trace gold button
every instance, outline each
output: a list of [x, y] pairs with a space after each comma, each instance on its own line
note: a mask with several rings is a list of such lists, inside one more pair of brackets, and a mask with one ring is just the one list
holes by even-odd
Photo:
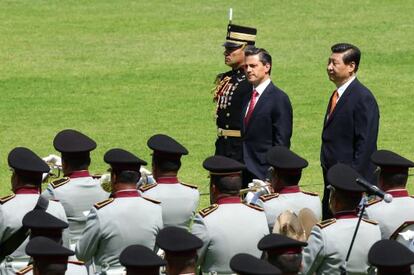
[[226, 113], [226, 116], [229, 117], [230, 117], [230, 113]]
[[226, 129], [230, 128], [229, 127], [229, 125], [225, 125]]

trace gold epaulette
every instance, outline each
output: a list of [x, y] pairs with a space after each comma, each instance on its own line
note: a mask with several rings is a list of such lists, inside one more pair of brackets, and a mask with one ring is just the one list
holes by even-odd
[[96, 209], [100, 209], [109, 204], [113, 202], [114, 200], [114, 198], [109, 198], [105, 200], [94, 204], [94, 206]]
[[181, 182], [182, 185], [195, 189], [198, 189], [198, 186], [186, 183]]
[[260, 211], [264, 211], [264, 209], [263, 208], [253, 204], [250, 204], [244, 203], [245, 205], [256, 210]]
[[50, 183], [53, 188], [55, 189], [61, 186], [62, 186], [70, 181], [70, 178], [68, 177], [64, 177], [53, 181]]
[[210, 206], [203, 209], [199, 211], [199, 213], [203, 218], [210, 214], [211, 213], [218, 209], [219, 205], [217, 204], [214, 204], [210, 205]]
[[376, 221], [364, 218], [361, 219], [366, 222], [374, 225], [378, 225], [378, 222]]
[[161, 204], [161, 202], [157, 200], [150, 198], [142, 196], [142, 198], [153, 203], [157, 204]]
[[370, 206], [382, 201], [382, 199], [378, 198], [372, 198], [374, 199], [370, 199], [367, 204], [367, 206]]
[[336, 223], [336, 219], [334, 218], [330, 219], [328, 219], [316, 224], [316, 225], [322, 229], [328, 227], [328, 226], [333, 224]]
[[217, 85], [219, 84], [224, 75], [224, 73], [221, 73], [217, 74], [217, 75], [215, 79], [214, 84]]
[[271, 193], [273, 194], [268, 194], [260, 196], [260, 199], [264, 202], [265, 202], [278, 197], [279, 195], [279, 193]]
[[0, 198], [0, 204], [3, 204], [12, 199], [17, 195], [14, 194], [10, 194], [10, 195], [3, 197]]
[[153, 183], [155, 184], [147, 184], [139, 187], [139, 190], [142, 192], [148, 191], [149, 190], [158, 185], [156, 184], [158, 183]]
[[84, 265], [84, 262], [82, 261], [69, 260], [68, 263], [69, 263], [82, 266]]
[[16, 272], [16, 275], [23, 275], [33, 270], [33, 265], [29, 265], [21, 269]]
[[319, 194], [315, 192], [303, 191], [301, 191], [302, 193], [313, 196], [319, 196]]

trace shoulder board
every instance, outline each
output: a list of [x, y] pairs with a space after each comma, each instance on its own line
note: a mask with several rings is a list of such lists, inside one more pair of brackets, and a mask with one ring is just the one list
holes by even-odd
[[409, 196], [412, 198], [414, 198], [414, 195]]
[[218, 209], [219, 205], [217, 204], [214, 204], [210, 205], [210, 206], [203, 209], [199, 211], [199, 213], [203, 218], [210, 214], [211, 213]]
[[96, 209], [100, 209], [109, 204], [113, 202], [114, 200], [114, 198], [110, 198], [105, 200], [94, 204], [94, 206]]
[[141, 192], [144, 192], [151, 189], [156, 186], [157, 186], [157, 183], [153, 183], [155, 184], [147, 184], [143, 186], [140, 186], [139, 189]]
[[336, 221], [336, 219], [334, 218], [326, 220], [325, 220], [321, 222], [316, 224], [316, 225], [322, 229], [328, 227], [330, 225], [334, 224]]
[[157, 204], [161, 204], [161, 202], [157, 200], [150, 198], [142, 196], [142, 198], [153, 203]]
[[22, 275], [27, 273], [33, 270], [33, 265], [28, 265], [30, 266], [27, 266], [21, 269], [16, 272], [17, 275]]
[[69, 260], [68, 263], [74, 264], [77, 265], [82, 265], [80, 266], [84, 265], [84, 262], [82, 261]]
[[182, 185], [195, 189], [198, 189], [198, 186], [194, 185], [181, 182]]
[[225, 74], [226, 73], [221, 73], [217, 74], [217, 75], [215, 79], [214, 84], [216, 84], [217, 85], [222, 79]]
[[378, 222], [376, 221], [364, 218], [361, 219], [366, 222], [374, 225], [378, 225]]
[[369, 200], [367, 204], [367, 206], [370, 206], [382, 201], [383, 200], [379, 198], [376, 198]]
[[92, 174], [91, 177], [95, 179], [100, 179], [102, 176], [102, 174]]
[[253, 204], [250, 204], [244, 203], [245, 205], [256, 210], [260, 211], [264, 211], [264, 209], [263, 208]]
[[271, 193], [273, 194], [268, 194], [260, 196], [260, 199], [265, 202], [266, 201], [276, 198], [279, 196], [279, 193]]
[[313, 196], [319, 196], [319, 194], [315, 192], [303, 191], [301, 191], [302, 193]]
[[62, 186], [70, 181], [70, 178], [68, 177], [65, 177], [58, 179], [51, 182], [51, 186], [55, 189], [61, 186]]
[[10, 195], [3, 197], [0, 198], [0, 204], [3, 204], [12, 199], [17, 195], [14, 194], [10, 194]]

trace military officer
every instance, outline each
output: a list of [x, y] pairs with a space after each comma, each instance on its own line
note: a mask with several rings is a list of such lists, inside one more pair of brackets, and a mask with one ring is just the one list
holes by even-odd
[[120, 255], [119, 260], [122, 265], [126, 267], [126, 275], [160, 275], [160, 267], [166, 265], [166, 261], [160, 257], [152, 250], [144, 246], [140, 245], [130, 245], [123, 250]]
[[159, 202], [145, 197], [141, 197], [136, 188], [136, 184], [140, 178], [140, 165], [146, 165], [146, 162], [129, 152], [122, 149], [112, 149], [104, 154], [104, 161], [111, 165], [111, 185], [113, 193], [111, 198], [96, 204], [88, 216], [86, 227], [76, 247], [76, 256], [81, 260], [86, 262], [93, 260], [96, 266], [97, 272], [111, 272], [111, 274], [119, 274], [123, 269], [119, 262], [119, 255], [129, 244], [140, 244], [154, 250], [155, 245], [155, 239], [158, 232], [163, 227], [162, 216], [162, 210]]
[[216, 146], [215, 155], [221, 155], [243, 162], [241, 132], [240, 133], [242, 118], [242, 104], [245, 97], [250, 97], [252, 92], [252, 85], [247, 81], [244, 70], [244, 51], [247, 47], [255, 45], [257, 29], [253, 28], [230, 24], [227, 26], [227, 33], [226, 40], [224, 44], [224, 61], [227, 66], [231, 67], [230, 71], [218, 75], [216, 81], [217, 85], [214, 92], [214, 102], [216, 102], [216, 123], [218, 136], [215, 145]]
[[293, 152], [286, 147], [280, 146], [273, 147], [267, 152], [266, 159], [268, 163], [272, 168], [272, 177], [271, 182], [274, 193], [261, 196], [257, 203], [257, 205], [264, 208], [270, 230], [272, 230], [276, 219], [278, 218], [280, 214], [287, 210], [293, 211], [297, 216], [304, 207], [310, 209], [318, 221], [320, 220], [322, 215], [321, 202], [318, 194], [309, 192], [302, 191], [298, 186], [302, 173], [302, 169], [308, 166], [308, 162], [304, 159]]
[[[12, 150], [8, 156], [8, 163], [12, 171], [11, 186], [13, 194], [0, 199], [0, 245], [1, 243], [0, 252], [7, 251], [3, 246], [5, 241], [13, 240], [20, 230], [22, 226], [22, 220], [26, 213], [32, 210], [36, 207], [40, 207], [40, 202], [39, 198], [41, 190], [42, 174], [50, 171], [49, 167], [44, 161], [28, 148], [18, 147]], [[28, 240], [23, 243], [24, 237], [12, 245], [13, 251], [20, 242], [21, 244], [12, 254], [8, 255], [0, 266], [0, 274], [15, 274], [16, 271], [27, 265], [29, 258], [24, 251]], [[59, 202], [46, 200], [41, 208], [61, 220], [66, 222], [67, 220], [63, 207]], [[65, 243], [68, 244], [68, 237], [65, 233]]]
[[328, 170], [327, 177], [330, 184], [330, 206], [335, 218], [323, 221], [312, 228], [311, 234], [308, 240], [308, 246], [304, 248], [303, 257], [303, 274], [341, 274], [341, 269], [345, 269], [348, 274], [366, 274], [369, 266], [368, 261], [368, 250], [375, 242], [381, 239], [380, 229], [377, 222], [363, 219], [359, 227], [348, 262], [345, 263], [346, 258], [358, 220], [357, 213], [357, 208], [362, 198], [362, 193], [366, 190], [355, 182], [359, 175], [354, 169], [347, 165], [339, 163], [333, 166]]
[[243, 252], [249, 253], [257, 257], [261, 254], [257, 247], [257, 243], [261, 238], [269, 233], [266, 218], [262, 208], [252, 205], [247, 205], [242, 203], [239, 195], [242, 179], [241, 175], [242, 171], [245, 167], [242, 163], [226, 157], [220, 156], [214, 156], [206, 159], [203, 164], [203, 167], [210, 172], [210, 193], [212, 205], [203, 209], [196, 215], [192, 229], [192, 233], [203, 240], [203, 245], [198, 251], [200, 267], [203, 274], [208, 274], [215, 271], [219, 274], [225, 274], [232, 273], [229, 264], [231, 259], [235, 254]]
[[380, 150], [373, 153], [370, 160], [375, 164], [380, 167], [380, 171], [378, 187], [393, 196], [393, 200], [389, 203], [384, 202], [382, 199], [376, 199], [369, 202], [366, 211], [367, 217], [378, 222], [381, 230], [382, 239], [387, 239], [406, 221], [414, 221], [414, 197], [409, 196], [406, 186], [408, 177], [408, 170], [410, 167], [414, 167], [414, 162], [411, 161], [391, 151], [385, 150]]
[[82, 232], [85, 227], [87, 214], [94, 204], [109, 197], [109, 194], [103, 190], [98, 180], [93, 178], [89, 173], [88, 168], [90, 164], [90, 152], [96, 148], [96, 143], [89, 137], [75, 130], [67, 129], [58, 133], [54, 139], [53, 144], [55, 149], [61, 153], [62, 159], [62, 169], [65, 177], [51, 182], [43, 193], [45, 197], [55, 200], [59, 200], [62, 204], [68, 218], [71, 243], [73, 249], [76, 242], [80, 237]]
[[162, 206], [164, 226], [176, 226], [184, 228], [188, 228], [195, 214], [199, 201], [199, 194], [197, 186], [192, 185], [181, 182], [177, 177], [181, 164], [181, 155], [188, 155], [188, 150], [174, 139], [166, 135], [158, 134], [151, 137], [147, 143], [148, 147], [153, 150], [152, 161], [152, 172], [155, 179], [156, 183], [140, 187], [139, 190], [145, 196], [160, 201]]
[[176, 227], [167, 227], [162, 229], [157, 236], [156, 241], [157, 246], [164, 250], [167, 263], [166, 274], [171, 275], [197, 275], [197, 251], [203, 244], [202, 240], [192, 234], [185, 229]]
[[231, 258], [230, 265], [232, 270], [236, 272], [240, 275], [273, 275], [284, 274], [276, 267], [263, 260], [257, 258], [249, 254], [245, 253], [240, 253]]

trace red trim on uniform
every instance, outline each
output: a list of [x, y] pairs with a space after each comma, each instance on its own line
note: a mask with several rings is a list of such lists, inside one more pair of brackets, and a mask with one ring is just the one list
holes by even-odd
[[71, 179], [75, 178], [86, 177], [90, 177], [90, 174], [88, 170], [79, 170], [81, 171], [76, 171], [72, 172], [69, 176]]
[[127, 190], [122, 190], [118, 191], [115, 193], [113, 195], [114, 198], [132, 197], [139, 197], [140, 195], [136, 189], [125, 189]]
[[39, 187], [22, 187], [18, 188], [15, 192], [15, 194], [40, 194], [40, 192]]
[[228, 204], [241, 203], [241, 201], [240, 197], [236, 196], [232, 196], [230, 197], [224, 197], [217, 199], [217, 204]]
[[159, 184], [175, 184], [179, 183], [179, 181], [177, 177], [158, 177], [160, 178], [156, 178], [156, 182]]
[[391, 194], [394, 198], [397, 197], [409, 197], [408, 191], [405, 189], [393, 189], [395, 190], [390, 190], [386, 191], [386, 193]]
[[297, 193], [302, 191], [300, 190], [299, 186], [287, 186], [285, 187], [284, 187], [280, 190], [277, 192], [280, 194]]
[[341, 211], [337, 213], [333, 216], [337, 219], [347, 219], [356, 218], [358, 217], [356, 211]]

